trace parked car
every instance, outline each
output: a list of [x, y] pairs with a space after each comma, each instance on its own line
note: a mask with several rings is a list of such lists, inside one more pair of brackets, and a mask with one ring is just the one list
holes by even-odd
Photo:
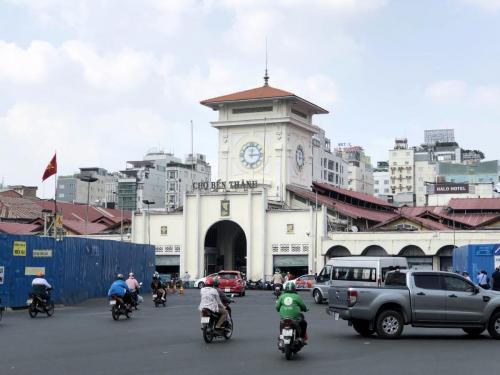
[[219, 284], [219, 288], [226, 293], [238, 293], [241, 297], [245, 295], [246, 284], [244, 279], [239, 271], [227, 271], [223, 270], [218, 272]]
[[195, 280], [194, 284], [194, 288], [200, 288], [200, 289], [204, 287], [206, 283], [206, 278], [210, 277], [213, 278], [217, 276], [218, 275], [217, 273], [213, 273], [213, 274], [208, 275], [204, 277], [200, 278], [196, 280]]
[[493, 339], [500, 339], [500, 293], [482, 289], [463, 277], [454, 273], [439, 271], [416, 271], [407, 270], [388, 272], [385, 287], [332, 287], [329, 291], [329, 305], [327, 312], [337, 320], [341, 318], [348, 321], [361, 336], [368, 336], [376, 332], [381, 338], [394, 339], [401, 335], [404, 325], [411, 325], [415, 327], [460, 328], [470, 336], [479, 336], [486, 328]]
[[408, 269], [407, 259], [403, 257], [382, 257], [354, 256], [352, 257], [338, 257], [329, 259], [325, 266], [316, 278], [316, 282], [312, 290], [312, 295], [315, 303], [319, 304], [328, 301], [328, 292], [331, 286], [378, 286], [382, 285], [385, 279], [385, 274], [394, 268], [404, 269]]
[[308, 274], [300, 276], [294, 280], [290, 280], [295, 284], [297, 290], [310, 290], [314, 285], [316, 280], [316, 276], [313, 274]]

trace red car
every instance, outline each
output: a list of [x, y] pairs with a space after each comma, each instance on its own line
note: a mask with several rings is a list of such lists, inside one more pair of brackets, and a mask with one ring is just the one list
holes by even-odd
[[241, 275], [240, 271], [223, 271], [218, 271], [219, 285], [219, 289], [226, 293], [236, 293], [241, 296], [245, 296], [245, 292], [246, 284]]

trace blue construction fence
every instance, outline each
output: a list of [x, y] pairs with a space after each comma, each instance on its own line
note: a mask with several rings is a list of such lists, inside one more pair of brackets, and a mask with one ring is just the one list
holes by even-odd
[[53, 238], [36, 236], [0, 234], [0, 296], [3, 306], [12, 307], [26, 306], [26, 300], [31, 289], [31, 283], [38, 272], [43, 271], [47, 280], [53, 287], [52, 297], [56, 303], [73, 304], [81, 302], [87, 299], [106, 296], [108, 289], [118, 273], [126, 275], [130, 272], [134, 272], [138, 281], [144, 281], [144, 292], [149, 291], [150, 280], [155, 270], [155, 255], [154, 246], [107, 240], [100, 240], [81, 238], [66, 238], [57, 241]]
[[458, 247], [453, 250], [453, 270], [461, 273], [467, 271], [474, 282], [478, 273], [478, 272], [484, 269], [490, 276], [496, 267], [500, 266], [500, 244], [496, 244], [471, 244]]

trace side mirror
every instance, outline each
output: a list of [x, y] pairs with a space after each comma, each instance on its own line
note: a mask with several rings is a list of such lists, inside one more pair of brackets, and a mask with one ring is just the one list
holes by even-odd
[[142, 286], [144, 284], [141, 282], [140, 281], [139, 286]]

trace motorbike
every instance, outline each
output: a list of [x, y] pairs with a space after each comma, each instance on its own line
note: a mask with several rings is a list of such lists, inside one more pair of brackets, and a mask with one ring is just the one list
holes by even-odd
[[258, 286], [260, 286], [261, 280], [256, 281], [250, 280], [248, 280], [246, 284], [246, 288], [250, 290], [262, 289]]
[[215, 313], [208, 309], [204, 308], [201, 313], [201, 329], [203, 333], [203, 338], [206, 343], [211, 343], [214, 338], [222, 338], [229, 340], [233, 333], [233, 323], [231, 309], [228, 303], [234, 303], [234, 300], [230, 299], [227, 304], [225, 304], [226, 309], [228, 312], [228, 316], [226, 320], [223, 324], [221, 330], [217, 330], [215, 326], [220, 316], [218, 313]]
[[164, 294], [165, 299], [162, 299], [160, 295], [156, 292], [153, 292], [152, 298], [154, 303], [155, 307], [157, 307], [161, 305], [164, 307], [166, 307], [166, 294], [165, 292], [165, 296]]
[[274, 291], [273, 292], [276, 297], [277, 300], [279, 298], [281, 294], [282, 288], [283, 287], [282, 284], [274, 284], [274, 289], [273, 289]]
[[119, 320], [120, 316], [123, 315], [128, 319], [131, 315], [131, 306], [129, 306], [125, 303], [124, 303], [123, 299], [115, 296], [112, 296], [109, 302], [109, 303], [111, 307], [111, 311], [113, 320]]
[[278, 344], [278, 348], [281, 352], [285, 354], [286, 359], [289, 360], [293, 359], [294, 355], [301, 350], [301, 349], [305, 344], [303, 339], [299, 337], [299, 332], [300, 328], [297, 321], [290, 319], [284, 319], [280, 321], [281, 333], [279, 337]]
[[[139, 289], [137, 289], [132, 292], [132, 307], [136, 310], [138, 310], [138, 305], [142, 303], [143, 302], [143, 298], [144, 297], [140, 296]], [[142, 287], [142, 283], [143, 282], [139, 283], [139, 288]]]
[[[31, 318], [35, 318], [39, 313], [46, 313], [49, 318], [54, 314], [54, 304], [52, 300], [49, 302], [44, 298], [38, 294], [30, 293], [27, 301], [28, 309], [29, 314]], [[48, 289], [46, 293], [50, 293], [50, 289]]]

